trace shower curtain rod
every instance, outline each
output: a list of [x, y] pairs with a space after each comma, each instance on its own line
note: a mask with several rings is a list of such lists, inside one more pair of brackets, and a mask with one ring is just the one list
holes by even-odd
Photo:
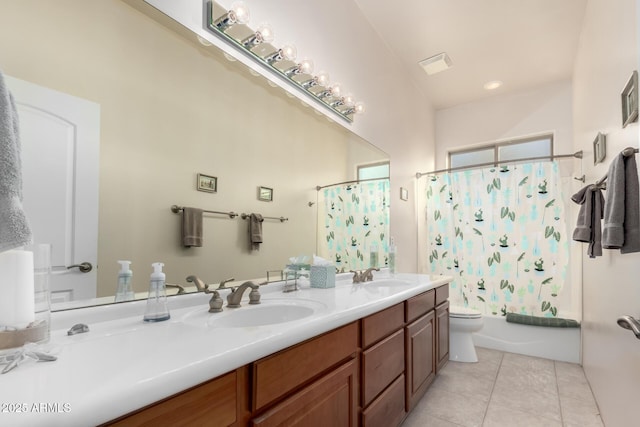
[[[316, 190], [318, 191], [325, 188], [337, 185], [350, 184], [363, 182], [380, 180], [381, 179], [386, 179], [384, 178], [369, 178], [371, 179], [354, 180], [341, 182], [327, 185], [323, 186], [316, 186]], [[388, 179], [388, 177], [385, 178]]]
[[496, 166], [499, 164], [527, 161], [542, 160], [552, 160], [558, 158], [576, 158], [583, 159], [583, 151], [581, 150], [571, 154], [566, 154], [546, 156], [533, 157], [509, 160], [510, 161], [498, 161], [481, 163], [470, 166], [464, 166], [452, 168], [441, 169], [423, 173], [417, 172], [416, 174], [416, 178], [420, 178], [426, 175], [431, 175], [439, 173], [456, 171], [466, 169], [472, 169], [477, 167], [490, 166]]

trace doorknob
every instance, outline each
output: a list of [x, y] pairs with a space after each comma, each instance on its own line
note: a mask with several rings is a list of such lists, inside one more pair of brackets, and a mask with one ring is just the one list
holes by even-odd
[[80, 272], [85, 273], [92, 271], [93, 267], [91, 263], [87, 262], [82, 262], [82, 263], [74, 265], [68, 266], [67, 269], [76, 268], [78, 268]]
[[618, 325], [626, 329], [631, 330], [635, 334], [636, 338], [640, 339], [640, 323], [636, 319], [631, 316], [625, 315], [618, 318], [617, 321]]

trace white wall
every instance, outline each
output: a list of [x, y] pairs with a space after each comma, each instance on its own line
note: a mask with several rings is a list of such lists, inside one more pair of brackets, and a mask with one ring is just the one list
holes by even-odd
[[[583, 264], [584, 319], [583, 324], [583, 366], [599, 406], [604, 423], [609, 427], [625, 427], [638, 424], [637, 400], [640, 395], [640, 343], [631, 333], [617, 326], [616, 319], [622, 315], [640, 316], [640, 253], [622, 255], [617, 251], [604, 249], [604, 256], [596, 259], [585, 258]], [[639, 20], [636, 8], [640, 3], [636, 0], [589, 0], [574, 72], [574, 147], [585, 151], [588, 160], [593, 158], [592, 142], [598, 132], [607, 133], [607, 157], [604, 163], [594, 166], [592, 161], [585, 161], [587, 182], [593, 182], [605, 174], [611, 159], [627, 146], [639, 147], [639, 131], [637, 122], [623, 129], [621, 123], [620, 93], [634, 69], [639, 69], [637, 33]]]
[[572, 152], [572, 90], [570, 81], [562, 81], [543, 86], [527, 91], [504, 95], [497, 95], [487, 99], [436, 111], [436, 156], [438, 169], [447, 167], [448, 151], [459, 148], [481, 145], [514, 137], [519, 137], [546, 132], [554, 132], [554, 154], [564, 154]]
[[[391, 232], [398, 247], [398, 270], [404, 272], [417, 272], [416, 258], [415, 183], [415, 172], [433, 167], [433, 150], [434, 110], [416, 86], [407, 79], [407, 75], [354, 2], [341, 0], [309, 1], [287, 0], [244, 0], [251, 12], [250, 26], [254, 28], [262, 22], [270, 22], [275, 32], [274, 46], [292, 42], [296, 45], [299, 59], [308, 57], [314, 60], [316, 71], [329, 71], [332, 81], [341, 83], [344, 88], [366, 104], [367, 112], [356, 117], [353, 124], [339, 123], [388, 153], [391, 159]], [[182, 22], [194, 31], [203, 30], [198, 15], [201, 9], [201, 0], [188, 0], [180, 3]], [[176, 11], [173, 0], [152, 0], [154, 4]], [[411, 196], [407, 202], [399, 200], [400, 187], [408, 188]], [[233, 0], [218, 0], [219, 5], [229, 8]], [[185, 14], [185, 8], [193, 10]], [[137, 0], [123, 0], [131, 3]]]

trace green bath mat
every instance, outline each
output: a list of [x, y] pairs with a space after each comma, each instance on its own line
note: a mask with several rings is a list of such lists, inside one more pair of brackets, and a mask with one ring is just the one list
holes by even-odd
[[508, 322], [536, 326], [550, 327], [569, 328], [576, 328], [581, 326], [578, 321], [572, 319], [540, 317], [513, 313], [506, 313], [506, 320]]

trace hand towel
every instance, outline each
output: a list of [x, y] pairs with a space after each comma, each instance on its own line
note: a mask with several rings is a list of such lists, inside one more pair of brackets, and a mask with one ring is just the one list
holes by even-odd
[[628, 157], [621, 153], [611, 163], [607, 176], [607, 187], [604, 212], [604, 221], [602, 241], [603, 247], [607, 249], [620, 249], [621, 254], [640, 252], [640, 193], [636, 160], [634, 155]]
[[4, 251], [27, 245], [32, 243], [32, 234], [22, 204], [22, 179], [21, 148], [19, 134], [19, 120], [14, 100], [5, 84], [3, 75], [0, 71], [0, 251]]
[[573, 240], [583, 242], [589, 243], [587, 251], [590, 258], [594, 258], [602, 255], [601, 236], [602, 231], [601, 226], [601, 220], [603, 213], [604, 198], [600, 189], [594, 185], [587, 185], [571, 197], [572, 201], [581, 205], [578, 216], [576, 227], [572, 236]]
[[182, 211], [182, 218], [181, 231], [182, 243], [184, 247], [202, 247], [203, 241], [203, 209], [184, 207]]
[[253, 213], [250, 216], [250, 228], [249, 226], [251, 249], [254, 250], [259, 250], [260, 245], [263, 241], [262, 234], [262, 225], [263, 219], [262, 215]]

